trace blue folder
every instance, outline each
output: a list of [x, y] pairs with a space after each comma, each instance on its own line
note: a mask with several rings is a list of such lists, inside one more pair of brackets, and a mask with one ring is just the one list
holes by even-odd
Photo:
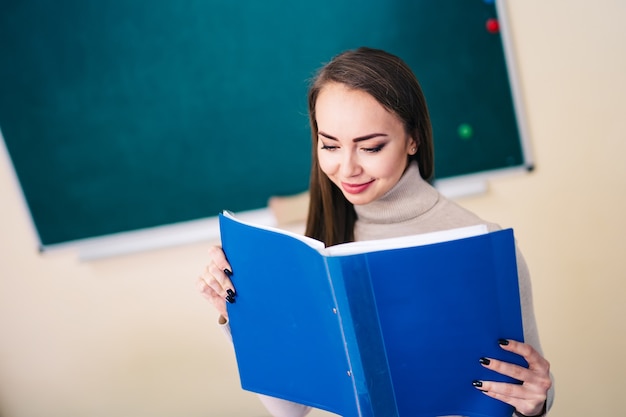
[[332, 256], [290, 235], [244, 223], [220, 214], [221, 243], [233, 270], [232, 279], [237, 292], [236, 302], [227, 306], [242, 388], [326, 410], [347, 417], [428, 417], [444, 415], [461, 415], [473, 417], [510, 417], [513, 407], [482, 394], [471, 384], [475, 380], [516, 381], [484, 368], [478, 361], [483, 356], [527, 366], [523, 358], [501, 349], [497, 340], [504, 338], [523, 341], [523, 335], [513, 231], [509, 229], [476, 236], [420, 246], [380, 250], [350, 255]]

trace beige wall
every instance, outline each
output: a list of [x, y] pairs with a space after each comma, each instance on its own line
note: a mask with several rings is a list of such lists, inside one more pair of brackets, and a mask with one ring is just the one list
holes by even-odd
[[[487, 219], [514, 227], [533, 274], [537, 316], [544, 347], [557, 379], [557, 400], [552, 416], [623, 416], [621, 395], [626, 383], [626, 325], [626, 287], [624, 270], [626, 225], [626, 81], [626, 3], [621, 0], [509, 1], [514, 38], [537, 168], [532, 174], [493, 179], [488, 194], [460, 201]], [[239, 390], [232, 351], [215, 326], [212, 310], [195, 292], [194, 281], [205, 260], [205, 243], [80, 264], [72, 252], [40, 255], [8, 163], [0, 159], [0, 415], [4, 417], [195, 416], [261, 416], [265, 414], [253, 395]]]

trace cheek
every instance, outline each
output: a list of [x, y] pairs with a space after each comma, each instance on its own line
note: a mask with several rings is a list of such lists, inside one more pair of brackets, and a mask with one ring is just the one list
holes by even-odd
[[395, 178], [401, 175], [406, 167], [407, 161], [405, 154], [400, 154], [392, 156], [390, 154], [389, 157], [379, 159], [374, 163], [369, 166], [369, 172], [374, 176], [381, 178]]
[[335, 170], [336, 172], [336, 167], [337, 165], [329, 155], [323, 153], [319, 153], [321, 154], [318, 154], [318, 162], [320, 169], [327, 175], [331, 175]]

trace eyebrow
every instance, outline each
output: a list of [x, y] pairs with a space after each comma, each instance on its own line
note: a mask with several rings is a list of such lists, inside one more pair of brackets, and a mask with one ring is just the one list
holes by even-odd
[[[370, 134], [354, 138], [351, 140], [355, 143], [362, 141], [363, 141], [377, 137], [387, 137], [388, 135], [384, 133], [372, 133]], [[331, 135], [325, 133], [321, 131], [318, 131], [318, 135], [320, 135], [330, 140], [334, 140], [337, 141], [339, 140], [335, 137]]]

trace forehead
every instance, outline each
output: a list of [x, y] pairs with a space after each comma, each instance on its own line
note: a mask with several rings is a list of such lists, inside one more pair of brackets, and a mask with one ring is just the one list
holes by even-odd
[[367, 134], [380, 131], [385, 132], [391, 130], [402, 129], [402, 124], [398, 117], [390, 112], [368, 93], [363, 91], [349, 88], [343, 84], [335, 83], [329, 83], [322, 88], [316, 101], [315, 112], [318, 129], [330, 134], [343, 135], [355, 137], [361, 134]]

